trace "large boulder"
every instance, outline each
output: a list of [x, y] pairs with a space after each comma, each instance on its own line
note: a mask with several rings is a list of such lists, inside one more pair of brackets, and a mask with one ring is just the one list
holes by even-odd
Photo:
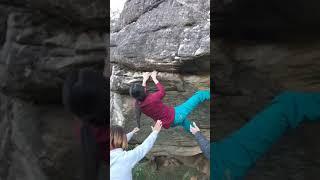
[[[60, 100], [60, 88], [65, 74], [70, 70], [83, 67], [94, 66], [101, 70], [103, 69], [104, 58], [105, 54], [104, 35], [99, 29], [88, 31], [83, 27], [73, 29], [73, 27], [55, 19], [51, 19], [47, 20], [48, 16], [43, 14], [26, 12], [10, 12], [7, 17], [7, 22], [6, 40], [3, 45], [1, 52], [0, 67], [1, 71], [1, 87], [6, 93], [26, 99], [35, 99], [39, 101], [52, 101], [57, 104]], [[47, 96], [48, 92], [52, 96]]]
[[29, 180], [64, 179], [81, 179], [81, 167], [80, 146], [75, 137], [74, 130], [75, 123], [70, 115], [63, 108], [61, 101], [61, 87], [67, 73], [74, 69], [87, 68], [103, 71], [106, 54], [105, 37], [106, 37], [105, 20], [107, 9], [104, 1], [33, 1], [16, 0], [12, 1], [0, 0], [0, 7], [0, 118], [0, 179], [7, 180], [25, 179]]
[[[279, 93], [286, 90], [306, 91], [309, 92], [320, 91], [320, 80], [319, 75], [320, 67], [319, 54], [318, 49], [320, 44], [320, 40], [315, 40], [312, 44], [305, 41], [288, 41], [274, 42], [239, 40], [228, 40], [221, 38], [216, 39], [213, 47], [215, 54], [215, 69], [213, 76], [216, 82], [214, 93], [217, 95], [213, 104], [212, 103], [211, 126], [213, 128], [215, 140], [220, 140], [237, 130], [248, 122], [254, 115], [260, 111]], [[302, 178], [316, 179], [315, 172], [319, 171], [318, 161], [319, 157], [320, 144], [315, 136], [319, 131], [320, 123], [302, 123], [300, 127], [289, 131], [277, 142], [263, 158], [258, 160], [256, 166], [251, 169], [245, 179], [304, 179]]]
[[[216, 96], [211, 113], [211, 126], [214, 131], [214, 140], [221, 140], [247, 123], [254, 115], [260, 111], [280, 92], [286, 90], [309, 91], [320, 91], [320, 79], [319, 75], [320, 65], [318, 49], [320, 44], [318, 33], [320, 25], [319, 2], [296, 0], [291, 1], [263, 0], [259, 1], [249, 0], [213, 0], [213, 6], [215, 10], [214, 26], [213, 31], [215, 38], [213, 49], [215, 61], [212, 76], [216, 82], [214, 92]], [[258, 160], [255, 166], [250, 170], [245, 179], [280, 179], [317, 179], [320, 147], [317, 137], [320, 127], [320, 123], [302, 123], [300, 127], [289, 131], [277, 142], [273, 146], [265, 156]]]
[[110, 52], [111, 56], [110, 62], [120, 64], [139, 71], [150, 71], [154, 69], [167, 72], [185, 72], [196, 73], [209, 71], [210, 37], [210, 19], [209, 0], [203, 0], [191, 3], [187, 1], [176, 0], [172, 1], [147, 1], [136, 0], [132, 1], [127, 1], [118, 21], [117, 22], [114, 29], [111, 34], [110, 46], [111, 46]]
[[[199, 88], [209, 88], [207, 84], [210, 79], [210, 17], [209, 0], [192, 1], [184, 0], [163, 1], [161, 0], [132, 0], [126, 2], [122, 12], [111, 28], [110, 43], [110, 67], [111, 71], [110, 84], [111, 89], [110, 100], [111, 123], [124, 126], [127, 131], [131, 131], [137, 124], [134, 118], [134, 99], [129, 96], [128, 90], [131, 83], [136, 82], [141, 83], [143, 72], [155, 70], [159, 71], [158, 76], [160, 82], [164, 85], [167, 92], [164, 102], [169, 105], [174, 106], [181, 104], [195, 93]], [[162, 130], [154, 147], [148, 155], [148, 158], [159, 160], [159, 156], [184, 162], [180, 159], [200, 159], [208, 165], [209, 161], [205, 160], [197, 143], [192, 135], [186, 132], [180, 127]], [[195, 121], [200, 127], [207, 138], [211, 137], [209, 131], [210, 125], [210, 113], [209, 102], [205, 102], [198, 107], [189, 117], [191, 121]], [[150, 126], [154, 124], [153, 120], [143, 115], [141, 121], [141, 129], [137, 135], [135, 135], [130, 143], [134, 145], [142, 143], [151, 131]], [[152, 82], [148, 82], [148, 90], [155, 91], [156, 89]], [[209, 169], [202, 166], [199, 171], [204, 171], [208, 174]]]
[[75, 124], [72, 117], [64, 111], [61, 107], [54, 105], [36, 105], [13, 98], [10, 98], [1, 94], [0, 98], [1, 100], [1, 133], [0, 135], [1, 141], [0, 168], [1, 166], [0, 178], [11, 180], [22, 179], [73, 179], [80, 178], [81, 170], [78, 164], [80, 157], [80, 151], [77, 140], [74, 135], [71, 127]]
[[[111, 84], [111, 119], [111, 123], [125, 126], [128, 131], [137, 126], [134, 116], [134, 99], [128, 95], [128, 89], [130, 82], [141, 79], [141, 73], [132, 71], [116, 70], [117, 66], [114, 66], [111, 78], [112, 79]], [[157, 155], [192, 156], [201, 153], [200, 149], [192, 136], [188, 133], [184, 132], [182, 128], [171, 128], [167, 130], [164, 130], [152, 151]], [[164, 102], [169, 105], [176, 106], [182, 103], [193, 95], [198, 85], [203, 81], [203, 83], [209, 80], [209, 77], [205, 76], [186, 75], [184, 76], [176, 74], [164, 73], [158, 73], [159, 81], [161, 81], [166, 88], [167, 93]], [[189, 116], [190, 120], [196, 122], [203, 131], [203, 132], [209, 139], [209, 131], [210, 125], [209, 116], [210, 112], [209, 103], [207, 102], [201, 105]], [[142, 116], [141, 130], [133, 140], [141, 143], [151, 131], [150, 126], [154, 124], [153, 120], [145, 116]], [[149, 85], [150, 86], [149, 91], [156, 90], [156, 88], [150, 82]]]

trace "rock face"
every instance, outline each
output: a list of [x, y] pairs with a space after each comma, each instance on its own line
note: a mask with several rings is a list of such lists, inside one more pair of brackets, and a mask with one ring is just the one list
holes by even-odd
[[[248, 39], [261, 39], [265, 40], [276, 39], [282, 39], [285, 37], [290, 39], [313, 37], [319, 31], [320, 25], [319, 20], [320, 16], [319, 7], [319, 2], [315, 0], [306, 2], [301, 0], [285, 0], [281, 1], [273, 0], [262, 0], [258, 1], [252, 0], [213, 0], [212, 6], [215, 10], [214, 18], [213, 20], [215, 35], [229, 37], [240, 37]], [[300, 37], [303, 33], [304, 37]]]
[[[164, 85], [167, 92], [164, 102], [169, 105], [176, 106], [188, 99], [201, 86], [210, 79], [210, 28], [210, 4], [209, 0], [192, 1], [186, 0], [174, 0], [170, 1], [156, 0], [133, 0], [127, 1], [121, 14], [119, 19], [111, 29], [110, 42], [111, 82], [111, 99], [110, 106], [112, 124], [116, 124], [124, 126], [127, 131], [132, 130], [136, 125], [134, 118], [134, 100], [127, 94], [131, 82], [142, 82], [142, 72], [155, 70], [159, 71], [159, 81]], [[201, 152], [194, 138], [180, 128], [172, 128], [162, 131], [152, 151], [149, 156], [162, 156], [179, 159], [177, 157], [192, 158]], [[190, 115], [190, 120], [197, 122], [204, 133], [209, 139], [210, 116], [209, 101], [201, 105]], [[150, 126], [154, 121], [146, 116], [142, 116], [140, 132], [130, 141], [134, 144], [141, 143], [148, 135], [151, 131]], [[148, 85], [150, 91], [154, 91], [155, 87], [150, 81]]]
[[195, 2], [191, 1], [163, 1], [159, 0], [155, 1], [143, 1], [137, 0], [135, 1], [129, 1], [126, 3], [119, 20], [112, 32], [110, 44], [111, 48], [111, 63], [115, 63], [139, 71], [149, 71], [155, 69], [167, 72], [188, 72], [192, 73], [205, 71], [208, 72], [209, 68], [209, 58], [210, 48], [209, 44], [210, 40], [210, 27], [209, 0], [203, 0]]
[[[241, 127], [252, 117], [258, 112], [279, 92], [286, 90], [311, 91], [320, 91], [320, 79], [317, 75], [320, 69], [318, 58], [317, 44], [312, 45], [300, 44], [295, 44], [291, 42], [284, 42], [280, 45], [276, 43], [250, 42], [227, 42], [222, 39], [219, 43], [218, 39], [215, 46], [216, 58], [216, 70], [214, 76], [216, 83], [217, 95], [215, 103], [213, 103], [211, 118], [213, 118], [211, 125], [214, 131], [215, 139], [221, 139]], [[252, 169], [249, 173], [247, 179], [288, 179], [300, 179], [304, 177], [315, 178], [314, 172], [319, 170], [316, 158], [320, 149], [320, 145], [314, 137], [320, 127], [319, 123], [304, 124], [300, 127], [287, 133], [271, 150], [265, 157], [257, 162], [257, 166]], [[281, 165], [286, 163], [286, 167]]]
[[29, 180], [62, 179], [80, 179], [81, 171], [79, 145], [73, 134], [74, 123], [71, 116], [65, 112], [61, 103], [61, 86], [67, 72], [74, 69], [85, 68], [92, 68], [102, 71], [104, 67], [106, 26], [105, 17], [107, 10], [105, 1], [58, 1], [16, 0], [12, 1], [0, 0], [0, 7], [0, 103], [0, 179], [7, 180], [13, 180], [24, 179]]
[[[221, 139], [243, 126], [246, 122], [258, 112], [276, 95], [280, 92], [286, 90], [311, 91], [320, 91], [320, 79], [319, 74], [320, 70], [319, 51], [320, 39], [316, 36], [311, 39], [309, 29], [293, 29], [289, 32], [290, 27], [296, 27], [304, 23], [304, 27], [312, 27], [317, 28], [318, 18], [317, 13], [311, 18], [307, 9], [315, 9], [315, 1], [309, 4], [302, 1], [292, 1], [283, 5], [284, 1], [258, 1], [266, 6], [258, 5], [251, 1], [239, 1], [215, 1], [218, 13], [216, 27], [217, 33], [215, 39], [213, 49], [215, 61], [214, 65], [213, 78], [216, 82], [214, 91], [217, 95], [212, 105], [211, 124], [215, 140]], [[303, 123], [300, 127], [289, 131], [277, 142], [263, 158], [258, 160], [256, 166], [252, 168], [245, 179], [266, 179], [317, 179], [317, 173], [320, 169], [318, 164], [319, 160], [320, 144], [316, 138], [320, 127], [320, 123]], [[277, 13], [271, 11], [270, 6], [283, 14], [287, 13], [289, 19], [285, 19]], [[292, 11], [298, 9], [306, 13], [299, 16]], [[278, 28], [278, 21], [283, 21], [282, 25], [286, 28]], [[257, 5], [258, 10], [253, 10], [250, 6]], [[276, 15], [277, 21], [272, 21]], [[263, 16], [265, 21], [261, 21]], [[249, 2], [244, 4], [240, 2]]]

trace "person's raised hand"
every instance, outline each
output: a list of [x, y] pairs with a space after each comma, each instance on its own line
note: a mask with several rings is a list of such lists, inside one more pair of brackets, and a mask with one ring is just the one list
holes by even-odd
[[143, 80], [143, 81], [147, 81], [149, 78], [151, 74], [150, 72], [145, 72], [142, 74]]
[[157, 75], [157, 71], [153, 70], [155, 71], [151, 72], [151, 77], [152, 79], [156, 79]]
[[133, 134], [137, 133], [140, 129], [137, 127], [136, 127], [132, 130], [132, 133], [135, 133]]
[[193, 127], [191, 124], [190, 127], [190, 132], [194, 135], [198, 132], [200, 132], [200, 130], [198, 126], [197, 126], [195, 122], [193, 122]]
[[155, 124], [153, 128], [151, 125], [152, 131], [153, 131], [158, 133], [158, 131], [159, 133], [162, 127], [162, 121], [161, 120], [157, 120], [156, 124]]

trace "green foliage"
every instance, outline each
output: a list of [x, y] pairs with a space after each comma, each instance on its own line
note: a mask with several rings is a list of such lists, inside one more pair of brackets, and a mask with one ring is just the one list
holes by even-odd
[[133, 170], [133, 179], [136, 180], [151, 180], [149, 179], [156, 180], [190, 180], [192, 176], [193, 178], [194, 176], [199, 177], [203, 177], [204, 175], [195, 169], [188, 167], [181, 165], [183, 166], [175, 167], [169, 167], [167, 168], [163, 167], [159, 170], [156, 170], [155, 166], [150, 163], [150, 162], [146, 161], [138, 164], [137, 165]]

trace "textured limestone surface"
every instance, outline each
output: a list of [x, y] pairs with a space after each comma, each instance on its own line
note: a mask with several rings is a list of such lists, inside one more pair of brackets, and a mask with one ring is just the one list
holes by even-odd
[[[111, 74], [110, 83], [111, 91], [110, 98], [111, 123], [124, 126], [128, 132], [137, 126], [134, 116], [134, 99], [129, 96], [128, 90], [132, 82], [142, 82], [142, 73], [155, 70], [159, 71], [158, 76], [159, 81], [164, 85], [167, 93], [164, 102], [169, 105], [174, 106], [181, 104], [194, 94], [199, 88], [209, 88], [206, 84], [210, 79], [210, 0], [204, 0], [195, 1], [185, 0], [172, 0], [168, 1], [160, 0], [132, 0], [126, 2], [123, 9], [118, 18], [112, 25], [110, 35], [110, 70]], [[208, 168], [209, 162], [205, 160], [193, 136], [185, 132], [179, 127], [162, 130], [154, 147], [148, 155], [148, 159], [166, 159], [169, 161], [178, 161], [191, 165], [188, 159], [199, 162], [199, 170], [208, 173]], [[207, 138], [211, 137], [209, 131], [210, 125], [210, 102], [204, 102], [190, 115], [189, 119], [197, 123]], [[138, 134], [134, 136], [131, 142], [133, 145], [140, 144], [148, 135], [151, 131], [150, 126], [154, 124], [153, 120], [143, 115], [141, 121], [141, 129]], [[148, 81], [148, 88], [151, 92], [156, 90], [152, 81]]]
[[74, 130], [75, 123], [72, 117], [64, 111], [61, 101], [61, 86], [67, 72], [74, 69], [89, 68], [103, 71], [106, 54], [105, 38], [107, 34], [105, 20], [107, 12], [105, 1], [101, 0], [92, 1], [84, 0], [70, 0], [64, 1], [49, 0], [45, 1], [33, 0], [0, 0], [0, 7], [0, 126], [0, 180], [51, 180], [60, 179], [73, 180], [80, 179], [81, 173], [81, 160], [79, 143], [75, 137]]

